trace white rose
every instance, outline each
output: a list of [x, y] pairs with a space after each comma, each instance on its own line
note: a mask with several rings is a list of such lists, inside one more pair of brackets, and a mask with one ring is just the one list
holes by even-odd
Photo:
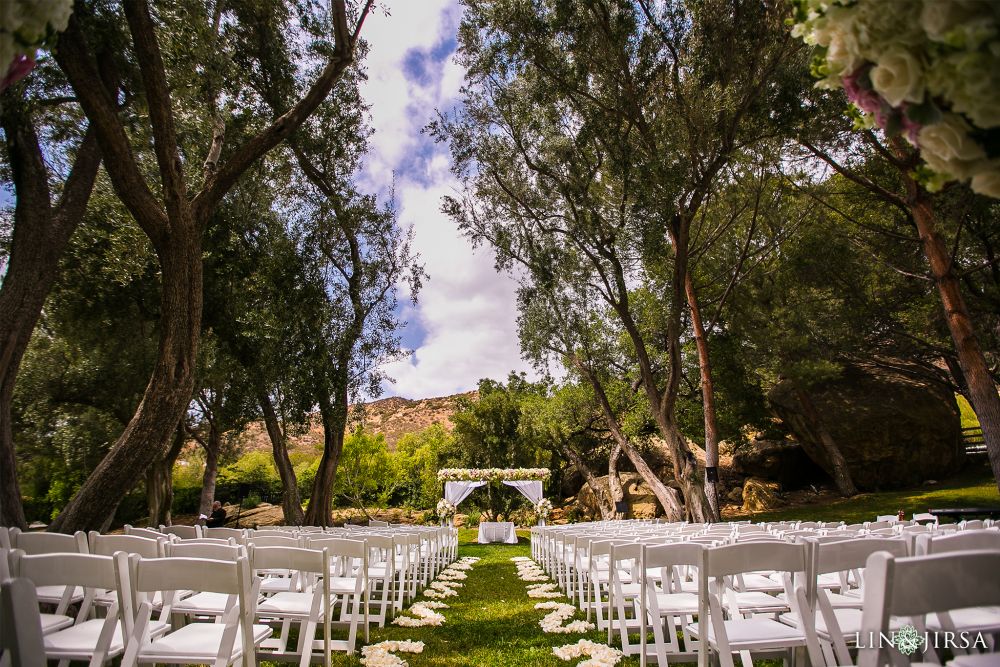
[[947, 114], [940, 122], [925, 126], [918, 133], [917, 142], [926, 160], [928, 155], [947, 162], [958, 161], [966, 162], [985, 159], [985, 151], [968, 134], [969, 128], [968, 124], [955, 114]]
[[996, 199], [1000, 199], [1000, 166], [994, 164], [992, 169], [989, 169], [976, 174], [972, 177], [971, 186], [974, 192]]
[[920, 16], [920, 25], [930, 39], [956, 46], [966, 46], [975, 48], [996, 34], [996, 7], [989, 2], [981, 0], [925, 0]]
[[918, 103], [922, 102], [924, 97], [924, 81], [923, 68], [919, 60], [908, 51], [901, 49], [892, 49], [884, 54], [879, 60], [877, 65], [871, 72], [871, 79], [873, 87], [891, 106], [898, 107], [903, 101]]
[[858, 55], [856, 42], [851, 34], [843, 30], [834, 28], [830, 32], [826, 61], [830, 71], [830, 76], [839, 78], [850, 74], [862, 64], [862, 58]]

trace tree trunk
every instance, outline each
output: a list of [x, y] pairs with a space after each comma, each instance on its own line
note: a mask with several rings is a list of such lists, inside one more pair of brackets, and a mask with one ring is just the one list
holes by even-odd
[[959, 281], [953, 270], [953, 261], [949, 250], [937, 229], [935, 212], [929, 194], [905, 172], [901, 171], [907, 188], [907, 200], [920, 236], [922, 247], [938, 289], [948, 325], [968, 390], [970, 402], [979, 420], [995, 480], [1000, 490], [1000, 395], [991, 375], [961, 291]]
[[161, 267], [161, 322], [158, 358], [140, 405], [122, 434], [68, 505], [50, 526], [50, 530], [72, 533], [78, 530], [98, 529], [111, 510], [107, 499], [124, 496], [153, 461], [161, 457], [176, 425], [184, 413], [192, 396], [202, 313], [202, 278], [201, 239], [191, 220], [177, 220], [171, 230], [172, 242], [157, 252]]
[[687, 271], [685, 277], [685, 289], [691, 315], [699, 361], [705, 429], [705, 441], [706, 475], [704, 489], [713, 520], [719, 520], [718, 481], [718, 432], [710, 358], [706, 333], [702, 322], [700, 309], [693, 283], [691, 272]]
[[333, 491], [337, 467], [344, 443], [344, 433], [347, 415], [347, 401], [346, 390], [339, 390], [335, 406], [327, 395], [321, 396], [319, 403], [324, 432], [324, 449], [314, 482], [311, 496], [304, 518], [305, 525], [328, 527], [332, 522], [331, 512], [333, 504]]
[[179, 427], [175, 431], [173, 443], [164, 457], [151, 465], [147, 471], [146, 482], [147, 503], [149, 510], [149, 526], [172, 525], [171, 509], [173, 496], [172, 479], [172, 469], [186, 441], [183, 428]]
[[[616, 441], [613, 445], [609, 455], [608, 476], [608, 488], [613, 507], [617, 508], [617, 504], [624, 501], [624, 491], [622, 486], [618, 468], [620, 459], [622, 454], [622, 448]], [[616, 514], [618, 509], [615, 509]]]
[[11, 409], [14, 390], [20, 365], [48, 295], [58, 275], [60, 259], [73, 233], [84, 215], [100, 163], [100, 154], [94, 130], [89, 127], [77, 151], [75, 162], [65, 184], [60, 204], [53, 210], [48, 182], [49, 178], [33, 123], [24, 101], [10, 89], [0, 101], [0, 107], [15, 195], [14, 225], [7, 267], [0, 286], [0, 525], [26, 528], [17, 473]]
[[259, 388], [257, 398], [272, 446], [273, 456], [283, 488], [282, 499], [282, 509], [286, 525], [303, 525], [304, 515], [295, 471], [288, 454], [286, 438], [282, 430], [270, 398], [266, 391]]
[[216, 481], [218, 474], [218, 461], [221, 445], [221, 437], [213, 428], [210, 432], [207, 444], [204, 448], [206, 455], [205, 466], [199, 506], [199, 514], [210, 515], [215, 496]]
[[814, 439], [820, 443], [827, 457], [831, 470], [831, 475], [839, 492], [846, 497], [851, 497], [858, 493], [845, 459], [832, 435], [823, 425], [817, 410], [807, 392], [796, 386], [795, 391], [796, 396], [802, 408], [804, 416], [814, 434]]
[[587, 485], [593, 494], [598, 505], [602, 520], [608, 520], [614, 518], [614, 507], [610, 500], [607, 490], [602, 488], [590, 467], [585, 463], [580, 455], [570, 446], [562, 440], [558, 440], [557, 444], [560, 450], [564, 455], [583, 476]]

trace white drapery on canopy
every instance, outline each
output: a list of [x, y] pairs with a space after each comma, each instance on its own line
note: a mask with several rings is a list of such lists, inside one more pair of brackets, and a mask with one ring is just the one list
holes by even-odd
[[450, 481], [445, 483], [445, 499], [451, 503], [456, 507], [466, 498], [470, 495], [473, 490], [486, 484], [484, 481]]
[[543, 486], [541, 481], [527, 480], [521, 480], [517, 481], [503, 481], [503, 484], [511, 486], [515, 488], [531, 502], [533, 506], [538, 504], [543, 499]]

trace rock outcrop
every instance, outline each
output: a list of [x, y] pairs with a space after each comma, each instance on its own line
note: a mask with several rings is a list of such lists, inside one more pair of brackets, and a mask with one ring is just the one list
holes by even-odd
[[[621, 472], [619, 476], [622, 484], [624, 495], [624, 500], [628, 505], [629, 510], [628, 517], [638, 519], [648, 519], [658, 517], [662, 512], [652, 491], [636, 472]], [[600, 518], [600, 510], [590, 486], [584, 484], [577, 495], [576, 502], [581, 512], [589, 517]], [[597, 477], [597, 482], [603, 489], [607, 489], [608, 476]]]
[[829, 479], [821, 467], [814, 462], [805, 451], [800, 443], [790, 439], [778, 440], [756, 439], [737, 449], [733, 456], [733, 470], [738, 476], [757, 477], [779, 482], [783, 488], [790, 489], [804, 488], [811, 484], [821, 483]]
[[776, 508], [784, 504], [779, 495], [780, 485], [776, 482], [750, 476], [745, 482], [742, 492], [742, 512], [746, 514], [753, 514]]
[[917, 484], [929, 478], [940, 478], [957, 471], [964, 457], [960, 439], [960, 418], [954, 396], [948, 388], [893, 369], [873, 366], [847, 366], [839, 378], [817, 384], [807, 391], [813, 410], [805, 409], [795, 386], [788, 380], [780, 382], [770, 393], [769, 400], [773, 410], [800, 443], [808, 456], [830, 475], [832, 470], [819, 434], [825, 429], [842, 452], [855, 485], [862, 491], [896, 488]]

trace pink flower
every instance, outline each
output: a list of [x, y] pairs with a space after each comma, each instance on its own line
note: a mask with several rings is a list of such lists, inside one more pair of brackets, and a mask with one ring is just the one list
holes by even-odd
[[0, 82], [0, 92], [1, 92], [24, 77], [34, 68], [36, 63], [33, 56], [18, 53], [10, 64], [4, 77]]

